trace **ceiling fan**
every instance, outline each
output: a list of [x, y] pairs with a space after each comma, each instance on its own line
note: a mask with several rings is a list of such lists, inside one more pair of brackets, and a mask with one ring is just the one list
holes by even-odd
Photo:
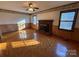
[[33, 3], [29, 2], [31, 3], [28, 3], [28, 7], [27, 5], [26, 10], [31, 12], [35, 11], [39, 9], [38, 7], [34, 7]]

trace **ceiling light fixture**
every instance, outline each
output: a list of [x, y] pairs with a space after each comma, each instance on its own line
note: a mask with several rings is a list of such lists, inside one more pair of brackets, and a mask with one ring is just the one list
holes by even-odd
[[28, 6], [29, 7], [25, 10], [32, 12], [35, 11], [39, 9], [38, 7], [34, 7], [33, 3], [29, 3]]

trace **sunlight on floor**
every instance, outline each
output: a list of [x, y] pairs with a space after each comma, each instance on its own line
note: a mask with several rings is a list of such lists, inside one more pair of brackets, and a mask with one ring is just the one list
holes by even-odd
[[[31, 46], [40, 44], [41, 43], [35, 40], [23, 40], [25, 41], [21, 41], [9, 42], [10, 44], [11, 42], [11, 48], [16, 48], [28, 46]], [[7, 48], [7, 44], [9, 43], [0, 43], [0, 50], [5, 50]]]
[[0, 43], [0, 50], [5, 50], [7, 47], [7, 43]]
[[23, 41], [18, 41], [14, 42], [11, 42], [12, 48], [24, 47], [25, 45]]
[[40, 44], [41, 43], [35, 40], [25, 40], [23, 41], [19, 41], [13, 42], [11, 43], [13, 48], [15, 48], [27, 46], [31, 46]]
[[27, 40], [25, 41], [24, 42], [26, 46], [30, 46], [39, 44], [41, 43], [35, 40]]

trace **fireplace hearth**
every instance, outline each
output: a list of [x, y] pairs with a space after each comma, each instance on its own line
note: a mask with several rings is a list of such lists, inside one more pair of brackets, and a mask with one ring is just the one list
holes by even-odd
[[52, 34], [52, 26], [53, 20], [39, 20], [39, 32], [44, 33], [50, 35], [48, 34]]

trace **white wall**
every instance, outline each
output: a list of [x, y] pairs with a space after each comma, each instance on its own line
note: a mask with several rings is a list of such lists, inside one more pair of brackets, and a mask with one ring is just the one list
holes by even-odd
[[0, 13], [0, 24], [18, 24], [16, 23], [25, 19], [26, 23], [30, 23], [29, 15], [19, 14], [13, 13], [1, 12]]
[[58, 25], [59, 19], [59, 13], [60, 15], [59, 11], [55, 11], [51, 12], [43, 13], [37, 15], [37, 19], [40, 20], [54, 20], [54, 24], [53, 22], [54, 25]]
[[[40, 20], [47, 20], [45, 19], [50, 20], [50, 19], [54, 20], [53, 26], [54, 25], [58, 26], [59, 25], [59, 21], [60, 11], [51, 11], [53, 12], [49, 12], [37, 14], [37, 19]], [[79, 28], [79, 11], [78, 14], [76, 22], [75, 28]]]

